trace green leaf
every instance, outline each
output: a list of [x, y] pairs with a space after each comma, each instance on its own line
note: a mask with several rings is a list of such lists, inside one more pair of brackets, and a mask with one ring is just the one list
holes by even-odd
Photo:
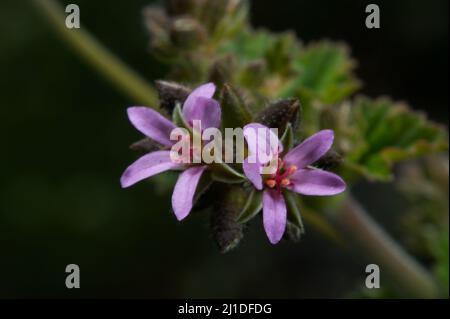
[[387, 99], [373, 100], [359, 96], [351, 105], [344, 104], [330, 109], [336, 120], [330, 121], [335, 123], [333, 128], [336, 134], [336, 145], [340, 152], [345, 154], [345, 168], [363, 175], [370, 180], [387, 181], [392, 180], [392, 166], [401, 161], [448, 150], [448, 134], [444, 128], [426, 119], [424, 114], [413, 111], [403, 103], [395, 103]]
[[294, 62], [298, 76], [288, 83], [281, 92], [281, 96], [299, 96], [304, 104], [306, 100], [316, 99], [326, 104], [332, 104], [342, 100], [358, 89], [360, 85], [358, 80], [354, 76], [352, 72], [355, 65], [354, 61], [349, 56], [348, 50], [345, 45], [323, 41], [309, 46], [301, 52]]
[[265, 54], [274, 41], [273, 35], [269, 33], [264, 31], [242, 30], [242, 32], [238, 33], [232, 41], [226, 42], [221, 47], [219, 52], [224, 53], [230, 53], [234, 55], [239, 57], [239, 60], [243, 63], [252, 61], [263, 58]]
[[430, 244], [432, 252], [436, 260], [433, 266], [434, 273], [441, 287], [442, 294], [448, 298], [449, 290], [449, 233], [448, 229], [446, 229], [434, 234], [435, 239], [432, 240]]
[[296, 39], [294, 34], [290, 32], [287, 32], [274, 37], [274, 42], [267, 50], [265, 54], [265, 58], [267, 62], [269, 70], [273, 73], [277, 73], [287, 75], [292, 71], [292, 61], [293, 57], [298, 51]]
[[247, 200], [243, 208], [238, 217], [237, 221], [240, 223], [245, 223], [249, 221], [259, 213], [262, 208], [262, 192], [257, 190], [253, 188], [249, 195]]

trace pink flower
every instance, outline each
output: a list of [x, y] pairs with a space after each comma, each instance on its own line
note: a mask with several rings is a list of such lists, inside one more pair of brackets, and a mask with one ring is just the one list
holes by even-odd
[[[207, 167], [204, 165], [188, 165], [172, 161], [170, 155], [170, 148], [177, 142], [170, 140], [170, 134], [177, 126], [157, 112], [146, 107], [140, 107], [131, 107], [127, 109], [128, 116], [132, 124], [142, 133], [168, 149], [149, 153], [141, 157], [126, 169], [121, 178], [121, 185], [124, 189], [144, 179], [168, 170], [184, 170], [180, 175], [175, 186], [172, 197], [172, 206], [175, 214], [178, 220], [184, 219], [190, 212], [192, 208], [194, 195], [198, 184], [203, 173]], [[212, 98], [215, 92], [216, 86], [212, 83], [207, 83], [194, 90], [188, 97], [183, 105], [182, 112], [185, 120], [191, 127], [194, 120], [199, 120], [205, 128], [212, 127], [219, 128], [221, 120], [221, 110], [218, 102]]]
[[[335, 133], [331, 130], [322, 130], [305, 140], [299, 145], [289, 151], [281, 158], [283, 151], [282, 145], [278, 140], [278, 149], [271, 149], [279, 160], [275, 163], [276, 171], [271, 174], [261, 174], [261, 169], [269, 164], [268, 162], [249, 163], [248, 158], [244, 163], [243, 168], [246, 176], [258, 190], [263, 190], [263, 220], [264, 228], [269, 239], [272, 244], [279, 242], [285, 231], [287, 216], [287, 210], [282, 190], [290, 191], [305, 195], [327, 196], [339, 194], [345, 190], [346, 184], [340, 177], [335, 174], [315, 168], [309, 166], [323, 156], [332, 146]], [[269, 128], [257, 123], [253, 123], [244, 127], [244, 135], [247, 141], [250, 153], [257, 154], [259, 148], [269, 149], [269, 137], [272, 133]], [[256, 134], [256, 142], [250, 140], [249, 136], [255, 136], [255, 130], [261, 132], [262, 127], [264, 134]]]

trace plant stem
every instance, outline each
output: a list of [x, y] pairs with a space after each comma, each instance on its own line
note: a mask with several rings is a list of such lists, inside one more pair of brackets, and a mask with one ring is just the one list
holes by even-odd
[[66, 43], [76, 50], [85, 60], [107, 79], [119, 89], [137, 102], [154, 108], [158, 108], [157, 95], [153, 87], [148, 84], [145, 80], [127, 66], [117, 57], [109, 51], [84, 29], [68, 29], [65, 24], [66, 17], [62, 8], [58, 3], [53, 0], [33, 0], [39, 10], [44, 15]]
[[431, 275], [412, 257], [397, 244], [368, 214], [357, 201], [349, 196], [349, 197], [343, 200], [340, 206], [337, 210], [337, 223], [342, 226], [372, 262], [379, 265], [381, 274], [385, 270], [400, 289], [408, 293], [413, 297], [418, 298], [438, 298], [438, 289]]

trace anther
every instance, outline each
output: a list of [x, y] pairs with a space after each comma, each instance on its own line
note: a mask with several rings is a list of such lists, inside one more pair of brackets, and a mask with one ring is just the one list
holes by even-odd
[[287, 178], [285, 178], [281, 180], [281, 185], [285, 187], [289, 185], [290, 184], [290, 180]]
[[266, 180], [266, 185], [271, 188], [275, 187], [276, 183], [277, 182], [273, 179], [270, 179]]

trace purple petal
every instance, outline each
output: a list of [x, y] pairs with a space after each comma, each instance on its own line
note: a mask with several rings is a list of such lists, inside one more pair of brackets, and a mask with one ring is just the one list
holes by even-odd
[[202, 97], [198, 97], [194, 99], [195, 106], [189, 113], [184, 111], [183, 112], [183, 116], [190, 126], [193, 126], [193, 122], [196, 120], [201, 121], [201, 126], [202, 130], [212, 127], [219, 128], [221, 121], [221, 109], [219, 104], [216, 100], [208, 98]]
[[202, 85], [193, 90], [186, 100], [183, 107], [184, 108], [188, 107], [188, 108], [192, 106], [191, 103], [193, 98], [198, 97], [212, 98], [215, 92], [216, 88], [215, 84], [211, 82]]
[[207, 166], [194, 166], [184, 171], [179, 177], [175, 186], [172, 197], [172, 206], [175, 214], [178, 220], [180, 221], [186, 217], [190, 212], [192, 208], [193, 204], [193, 200], [196, 189], [200, 179]]
[[342, 178], [335, 174], [325, 171], [318, 169], [300, 169], [291, 176], [290, 180], [291, 184], [288, 188], [293, 191], [305, 195], [313, 195], [320, 196], [335, 195], [345, 191], [346, 185]]
[[243, 163], [243, 169], [244, 173], [246, 176], [259, 191], [263, 188], [262, 182], [262, 178], [260, 172], [261, 164], [259, 163], [249, 163], [247, 159], [245, 159]]
[[[220, 125], [220, 107], [217, 102], [216, 106], [211, 106], [216, 104], [208, 101], [211, 101], [216, 89], [215, 85], [212, 83], [207, 83], [197, 88], [189, 95], [184, 104], [182, 109], [184, 118], [188, 123], [192, 124], [193, 120], [201, 120], [203, 128], [212, 127], [217, 127]], [[215, 126], [206, 126], [206, 123], [203, 123], [205, 114], [207, 115], [206, 110], [204, 110], [206, 104], [207, 111], [214, 111], [216, 117], [218, 112], [219, 112], [218, 120], [219, 118], [219, 125]], [[217, 122], [217, 119], [215, 118], [213, 122]], [[217, 106], [219, 110], [217, 111], [216, 107]]]
[[179, 169], [183, 167], [183, 166], [177, 163], [172, 162], [170, 155], [170, 151], [157, 151], [145, 155], [140, 158], [128, 167], [123, 174], [121, 178], [121, 186], [124, 188], [128, 187], [142, 180], [165, 171], [170, 170]]
[[247, 142], [248, 147], [250, 154], [257, 154], [257, 160], [265, 165], [270, 159], [266, 158], [270, 155], [274, 155], [282, 152], [283, 148], [282, 144], [279, 140], [277, 135], [273, 131], [267, 127], [261, 124], [257, 123], [250, 123], [244, 127], [243, 132], [245, 138]]
[[313, 163], [322, 157], [331, 147], [333, 143], [334, 137], [334, 132], [331, 130], [322, 130], [303, 141], [302, 143], [288, 152], [284, 158], [284, 161], [289, 165], [294, 165], [299, 168], [303, 168], [308, 165]]
[[285, 202], [283, 196], [279, 191], [271, 189], [266, 189], [263, 194], [263, 218], [264, 228], [269, 239], [272, 244], [278, 243], [281, 239], [285, 231], [287, 215]]
[[165, 146], [172, 146], [174, 142], [170, 140], [170, 132], [177, 127], [174, 124], [168, 120], [159, 113], [153, 110], [146, 107], [131, 107], [127, 109], [128, 116], [131, 122], [135, 127], [137, 129], [145, 135], [159, 143]]

